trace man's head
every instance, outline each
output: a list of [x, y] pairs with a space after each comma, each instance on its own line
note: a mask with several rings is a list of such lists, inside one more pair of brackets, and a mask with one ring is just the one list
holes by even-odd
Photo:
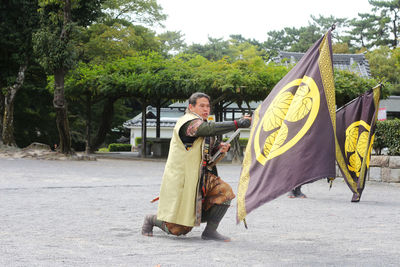
[[199, 115], [206, 121], [210, 113], [210, 97], [206, 94], [199, 92], [195, 92], [197, 93], [192, 94], [189, 99], [188, 101], [189, 103], [189, 107], [188, 107], [190, 111], [195, 113]]

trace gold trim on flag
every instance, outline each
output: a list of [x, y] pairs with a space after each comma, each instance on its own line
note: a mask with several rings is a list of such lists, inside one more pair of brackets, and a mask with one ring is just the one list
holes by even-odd
[[[337, 138], [336, 133], [336, 124], [335, 95], [335, 91], [332, 65], [330, 49], [329, 44], [327, 38], [328, 34], [325, 34], [324, 38], [319, 48], [320, 52], [319, 62], [319, 67], [323, 85], [327, 103], [330, 115], [334, 133], [335, 139], [336, 156], [339, 166], [346, 166], [341, 151]], [[336, 178], [334, 177], [328, 177], [331, 178]], [[349, 173], [347, 174], [351, 177]]]
[[245, 198], [249, 183], [250, 179], [250, 167], [252, 160], [252, 142], [255, 130], [258, 124], [259, 120], [259, 116], [260, 106], [254, 111], [252, 126], [248, 142], [246, 147], [242, 170], [238, 188], [237, 205], [237, 218], [238, 222], [242, 221], [247, 215], [245, 204]]
[[[373, 143], [374, 139], [374, 135], [372, 136], [371, 137], [373, 125], [376, 123], [377, 119], [377, 114], [379, 109], [380, 89], [380, 84], [378, 87], [373, 88], [373, 93], [375, 112], [373, 121], [371, 121], [370, 130], [368, 138], [369, 143], [368, 147], [365, 152], [364, 155], [361, 167], [359, 178], [357, 190], [359, 188], [364, 188], [365, 178], [365, 173], [368, 168], [369, 168], [369, 164], [367, 164], [371, 155], [371, 150]], [[358, 195], [360, 195], [360, 192], [358, 192]]]

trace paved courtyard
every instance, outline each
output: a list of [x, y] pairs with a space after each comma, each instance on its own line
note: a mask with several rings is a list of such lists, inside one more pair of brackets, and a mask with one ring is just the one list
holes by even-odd
[[[154, 228], [154, 237], [145, 237], [139, 234], [144, 215], [156, 212], [157, 204], [151, 204], [150, 200], [157, 196], [165, 161], [152, 161], [100, 159], [96, 161], [55, 161], [0, 158], [0, 266], [154, 266], [159, 264], [163, 266], [400, 266], [400, 184], [368, 182], [360, 203], [351, 203], [351, 192], [341, 179], [336, 180], [330, 191], [325, 179], [305, 186], [303, 190], [308, 199], [291, 199], [283, 196], [266, 204], [247, 216], [249, 230], [235, 223], [235, 201], [222, 222], [220, 232], [231, 237], [234, 241], [227, 243], [201, 240], [200, 235], [204, 225], [195, 229], [184, 237], [169, 236]], [[219, 168], [220, 175], [231, 184], [236, 193], [241, 165], [222, 164]]]

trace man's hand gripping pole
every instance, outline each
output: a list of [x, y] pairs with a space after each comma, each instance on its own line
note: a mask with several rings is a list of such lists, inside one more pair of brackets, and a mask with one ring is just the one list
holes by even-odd
[[[221, 152], [221, 149], [219, 149], [211, 158], [209, 162], [209, 167], [211, 167], [211, 168], [215, 165], [224, 157], [224, 153]], [[226, 142], [223, 143], [229, 144], [240, 132], [240, 128], [238, 128], [229, 138]]]

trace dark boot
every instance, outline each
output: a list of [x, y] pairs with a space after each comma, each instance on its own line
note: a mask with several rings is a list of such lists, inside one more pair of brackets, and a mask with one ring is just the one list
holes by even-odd
[[302, 186], [299, 186], [294, 189], [295, 190], [295, 194], [297, 198], [307, 198], [307, 197], [303, 192], [302, 194], [301, 187]]
[[288, 197], [291, 198], [296, 198], [296, 192], [294, 188], [293, 190], [292, 190], [288, 193]]
[[156, 220], [157, 216], [155, 215], [146, 215], [144, 219], [143, 225], [142, 228], [142, 235], [149, 236], [153, 236], [153, 228], [155, 225]]
[[221, 204], [223, 205], [213, 205], [207, 212], [206, 220], [207, 222], [206, 228], [204, 230], [201, 237], [205, 240], [211, 240], [229, 242], [231, 241], [229, 237], [224, 236], [220, 234], [216, 231], [220, 222], [224, 216], [226, 212], [229, 207], [229, 205]]
[[142, 235], [149, 236], [153, 236], [153, 227], [156, 226], [164, 231], [169, 234], [169, 233], [168, 229], [163, 221], [157, 220], [157, 215], [147, 215], [144, 220], [144, 222], [142, 228]]

